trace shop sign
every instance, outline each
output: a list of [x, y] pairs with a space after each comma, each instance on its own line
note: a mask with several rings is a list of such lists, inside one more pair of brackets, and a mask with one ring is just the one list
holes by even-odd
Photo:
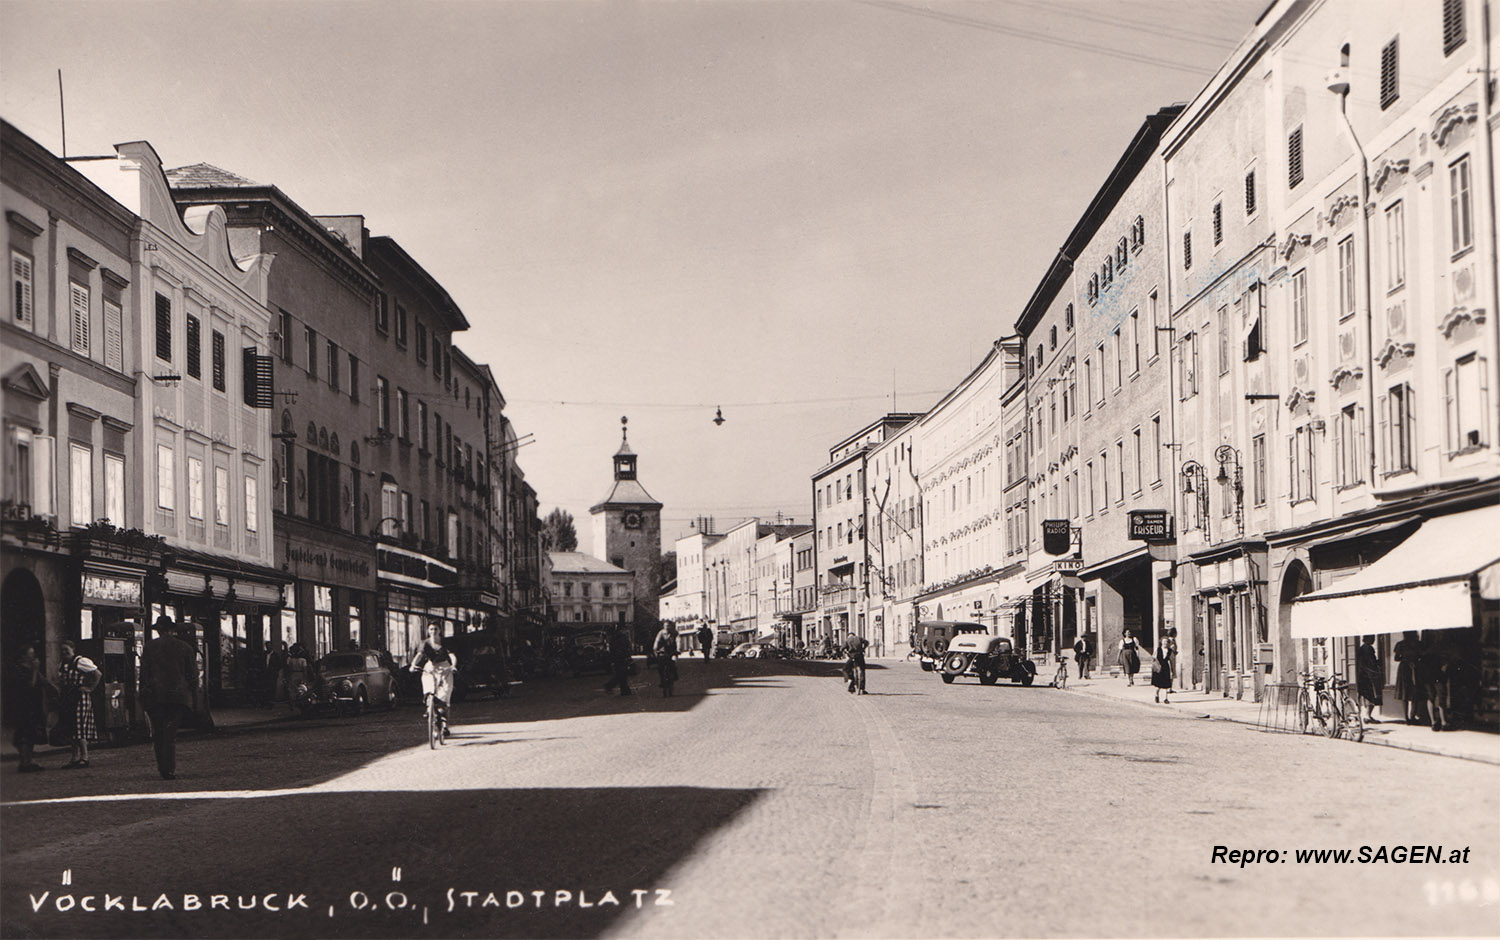
[[343, 576], [366, 578], [370, 573], [368, 560], [289, 544], [287, 552], [287, 560], [298, 565], [312, 565], [324, 571], [330, 570]]
[[142, 586], [140, 580], [109, 577], [102, 575], [85, 573], [83, 577], [83, 596], [85, 603], [102, 603], [123, 606], [140, 606]]
[[1057, 555], [1065, 554], [1070, 550], [1072, 529], [1069, 519], [1050, 519], [1042, 521], [1043, 547], [1046, 554]]
[[1053, 566], [1055, 571], [1060, 574], [1077, 574], [1081, 572], [1084, 566], [1084, 560], [1077, 558], [1066, 558], [1064, 559], [1058, 559], [1053, 562]]
[[378, 564], [380, 572], [399, 575], [436, 586], [446, 586], [457, 582], [457, 571], [447, 565], [402, 552], [393, 552], [382, 549], [378, 553]]
[[1128, 515], [1128, 538], [1132, 540], [1157, 541], [1166, 541], [1172, 538], [1170, 521], [1166, 510], [1131, 510]]

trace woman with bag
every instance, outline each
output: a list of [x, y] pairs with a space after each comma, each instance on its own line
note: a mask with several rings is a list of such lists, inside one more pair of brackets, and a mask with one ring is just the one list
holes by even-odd
[[74, 641], [66, 640], [61, 644], [62, 662], [59, 668], [58, 686], [61, 694], [61, 724], [72, 749], [72, 759], [63, 769], [85, 768], [89, 766], [88, 744], [98, 740], [94, 710], [93, 693], [102, 678], [101, 670], [87, 658], [77, 654]]
[[1173, 651], [1174, 641], [1169, 637], [1163, 637], [1158, 641], [1151, 665], [1151, 681], [1154, 688], [1157, 703], [1163, 703], [1162, 692], [1165, 691], [1165, 703], [1170, 704], [1170, 693], [1173, 687], [1174, 661]]

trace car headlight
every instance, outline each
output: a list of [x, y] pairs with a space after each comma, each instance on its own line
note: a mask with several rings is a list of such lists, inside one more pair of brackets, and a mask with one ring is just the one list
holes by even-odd
[[354, 689], [353, 683], [347, 678], [339, 680], [335, 686], [336, 693], [342, 697], [348, 697], [352, 696]]

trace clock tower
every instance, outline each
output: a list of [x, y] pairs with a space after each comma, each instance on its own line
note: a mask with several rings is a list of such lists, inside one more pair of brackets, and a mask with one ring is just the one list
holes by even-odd
[[637, 456], [628, 443], [627, 418], [622, 416], [622, 443], [613, 458], [613, 483], [611, 491], [602, 501], [592, 507], [594, 552], [613, 565], [632, 572], [637, 624], [657, 620], [659, 584], [654, 583], [655, 570], [661, 554], [660, 514], [662, 505], [648, 494], [637, 479]]

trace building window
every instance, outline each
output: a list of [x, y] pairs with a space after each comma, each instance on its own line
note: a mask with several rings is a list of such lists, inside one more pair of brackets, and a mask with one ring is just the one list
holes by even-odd
[[257, 476], [247, 473], [244, 478], [245, 526], [247, 532], [254, 533], [258, 531], [258, 485]]
[[1116, 266], [1122, 273], [1128, 264], [1129, 252], [1127, 246], [1127, 241], [1125, 237], [1121, 237], [1117, 243], [1115, 255]]
[[167, 511], [175, 511], [175, 452], [169, 444], [158, 444], [157, 452], [158, 496], [158, 508]]
[[1136, 427], [1132, 433], [1133, 458], [1135, 489], [1137, 493], [1141, 490], [1144, 482], [1143, 443], [1142, 428]]
[[1055, 324], [1050, 327], [1049, 334], [1049, 349], [1055, 350], [1057, 346], [1057, 330]]
[[377, 426], [379, 431], [384, 432], [390, 429], [390, 411], [389, 388], [387, 380], [382, 376], [377, 376]]
[[1131, 359], [1131, 374], [1135, 375], [1140, 372], [1141, 364], [1141, 354], [1139, 338], [1139, 312], [1136, 310], [1131, 312], [1129, 320]]
[[1131, 244], [1133, 249], [1138, 251], [1144, 246], [1144, 220], [1142, 216], [1137, 216], [1132, 225], [1131, 230]]
[[333, 651], [333, 588], [320, 585], [313, 585], [313, 604], [316, 648], [314, 653], [320, 655]]
[[1159, 315], [1159, 297], [1157, 291], [1153, 290], [1149, 297], [1149, 305], [1152, 357], [1157, 358], [1160, 353], [1160, 336], [1162, 331]]
[[109, 453], [104, 454], [104, 518], [117, 527], [125, 528], [125, 461], [123, 456]]
[[33, 269], [32, 257], [12, 249], [12, 299], [13, 323], [28, 330], [34, 330]]
[[1387, 242], [1387, 291], [1392, 291], [1404, 285], [1405, 273], [1404, 209], [1403, 203], [1398, 201], [1385, 210], [1385, 222]]
[[386, 294], [382, 293], [377, 296], [376, 305], [376, 327], [379, 332], [383, 334], [388, 333], [389, 329], [389, 301]]
[[204, 519], [204, 465], [201, 458], [189, 456], [187, 462], [188, 474], [189, 516], [193, 519], [200, 520]]
[[1414, 469], [1414, 394], [1410, 385], [1403, 383], [1390, 388], [1382, 400], [1382, 429], [1384, 437], [1384, 464], [1388, 473], [1398, 473]]
[[317, 332], [310, 327], [304, 328], [307, 375], [315, 380], [318, 376], [318, 369], [319, 351], [317, 341]]
[[1116, 456], [1117, 488], [1117, 501], [1123, 501], [1127, 491], [1127, 485], [1125, 447], [1123, 439], [1118, 439], [1115, 445]]
[[353, 352], [348, 353], [349, 395], [352, 401], [356, 402], [360, 401], [359, 367], [359, 361]]
[[215, 520], [216, 525], [228, 527], [230, 516], [229, 475], [227, 468], [216, 466], [214, 476]]
[[1180, 345], [1181, 397], [1184, 401], [1197, 393], [1198, 367], [1198, 334], [1193, 331], [1184, 336]]
[[1450, 203], [1452, 250], [1455, 256], [1473, 246], [1472, 209], [1470, 186], [1470, 170], [1469, 157], [1466, 156], [1450, 166]]
[[1185, 270], [1191, 269], [1192, 265], [1192, 236], [1190, 231], [1183, 233], [1183, 261]]
[[1122, 385], [1125, 368], [1124, 361], [1124, 353], [1120, 328], [1117, 327], [1111, 334], [1113, 369], [1113, 387], [1117, 392]]
[[427, 329], [425, 324], [418, 318], [415, 322], [415, 353], [417, 362], [423, 364], [427, 362], [428, 355], [427, 344]]
[[1101, 289], [1108, 290], [1112, 284], [1114, 271], [1112, 257], [1106, 257], [1101, 266]]
[[280, 327], [278, 339], [280, 348], [281, 357], [287, 365], [293, 365], [293, 324], [292, 315], [283, 309], [280, 313]]
[[1245, 213], [1247, 217], [1254, 215], [1257, 208], [1255, 177], [1257, 177], [1253, 169], [1246, 173], [1244, 180], [1244, 199]]
[[1443, 54], [1448, 55], [1465, 42], [1466, 37], [1465, 18], [1465, 0], [1443, 0]]
[[330, 388], [336, 391], [340, 388], [340, 349], [332, 340], [328, 340], [326, 345], [327, 363], [327, 380]]
[[1266, 502], [1266, 473], [1267, 465], [1266, 438], [1264, 434], [1259, 434], [1252, 439], [1251, 456], [1252, 498], [1254, 506], [1264, 506]]
[[429, 432], [427, 414], [427, 407], [424, 401], [418, 400], [416, 412], [417, 417], [419, 450], [425, 453], [429, 450]]
[[1339, 319], [1345, 319], [1354, 314], [1356, 305], [1356, 279], [1354, 241], [1352, 235], [1340, 241], [1338, 249], [1339, 289]]
[[1086, 409], [1089, 409], [1093, 401], [1092, 391], [1093, 377], [1092, 371], [1093, 367], [1090, 357], [1085, 357], [1083, 369], [1084, 389], [1084, 394], [1083, 401]]
[[1303, 269], [1294, 274], [1292, 278], [1292, 320], [1293, 346], [1304, 344], [1308, 338], [1308, 304], [1307, 271]]
[[1217, 315], [1218, 364], [1218, 371], [1221, 376], [1226, 375], [1230, 367], [1230, 326], [1227, 306], [1218, 308]]
[[1101, 493], [1102, 499], [1100, 507], [1101, 511], [1107, 511], [1110, 500], [1110, 493], [1109, 480], [1110, 476], [1108, 451], [1101, 451], [1100, 456], [1101, 478]]
[[382, 518], [379, 524], [380, 534], [387, 537], [393, 537], [399, 534], [398, 530], [399, 518], [399, 491], [395, 481], [388, 478], [382, 481], [381, 494], [381, 512]]
[[1484, 427], [1488, 396], [1486, 359], [1472, 353], [1458, 359], [1453, 367], [1445, 372], [1445, 387], [1447, 422], [1447, 449], [1450, 454], [1464, 452], [1485, 445]]
[[1337, 426], [1335, 438], [1335, 460], [1338, 484], [1344, 488], [1364, 482], [1362, 470], [1362, 456], [1364, 452], [1363, 409], [1352, 404], [1342, 408], [1337, 417]]
[[188, 376], [197, 379], [201, 379], [201, 324], [198, 318], [190, 314], [185, 316], [186, 371]]
[[172, 356], [172, 331], [171, 300], [158, 292], [155, 296], [155, 353], [157, 358], [167, 362], [171, 362]]
[[450, 510], [447, 516], [447, 550], [449, 558], [455, 558], [458, 554], [459, 532], [459, 517], [457, 513]]
[[1160, 414], [1152, 417], [1152, 437], [1151, 441], [1152, 453], [1153, 482], [1160, 482], [1162, 478], [1162, 466], [1161, 455], [1163, 450], [1161, 432], [1162, 423]]
[[86, 526], [94, 521], [93, 499], [94, 487], [92, 476], [92, 448], [75, 442], [70, 444], [70, 491], [71, 525], [80, 527]]
[[397, 304], [395, 314], [395, 340], [398, 346], [404, 347], [407, 342], [407, 313], [403, 305]]
[[1399, 37], [1393, 39], [1383, 47], [1381, 54], [1380, 107], [1385, 110], [1399, 98]]
[[1099, 277], [1097, 273], [1090, 276], [1087, 288], [1087, 299], [1090, 304], [1097, 304], [1099, 297]]
[[1289, 134], [1288, 141], [1288, 189], [1294, 189], [1303, 181], [1303, 129], [1300, 125]]
[[432, 335], [432, 351], [433, 371], [435, 377], [441, 378], [442, 374], [442, 361], [443, 361], [441, 341], [439, 336], [435, 330]]
[[410, 439], [408, 400], [407, 392], [399, 387], [396, 392], [397, 414], [397, 437], [404, 442]]
[[1223, 240], [1223, 209], [1222, 202], [1216, 202], [1213, 207], [1212, 214], [1212, 222], [1213, 242], [1215, 246], [1220, 245]]
[[413, 519], [412, 510], [413, 505], [411, 492], [403, 490], [400, 494], [398, 515], [401, 533], [405, 534], [411, 531]]
[[84, 356], [88, 356], [90, 352], [90, 291], [88, 287], [77, 282], [70, 281], [71, 346], [72, 350]]
[[1315, 434], [1309, 426], [1304, 425], [1296, 428], [1289, 442], [1289, 476], [1292, 483], [1292, 502], [1314, 499], [1315, 469], [1314, 465], [1315, 447]]
[[1065, 309], [1065, 330], [1072, 331], [1074, 327], [1074, 304], [1068, 303]]
[[225, 335], [219, 331], [212, 331], [211, 340], [211, 375], [212, 387], [216, 390], [222, 392], [226, 390], [226, 360]]

